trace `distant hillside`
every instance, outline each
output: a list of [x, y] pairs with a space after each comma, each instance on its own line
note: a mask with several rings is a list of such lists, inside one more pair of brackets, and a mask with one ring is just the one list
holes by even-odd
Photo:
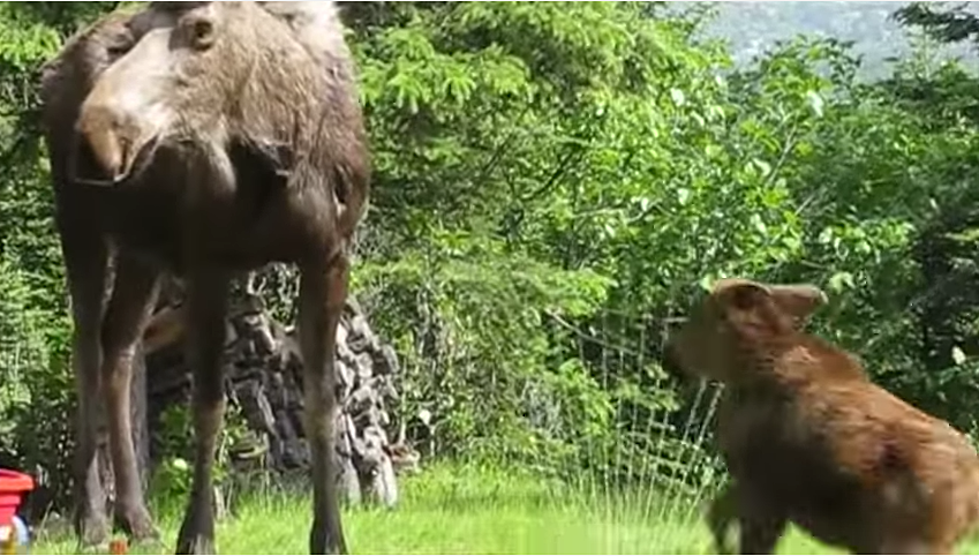
[[[887, 72], [886, 58], [907, 55], [911, 50], [906, 30], [889, 16], [907, 2], [864, 1], [762, 2], [717, 2], [718, 16], [706, 29], [707, 35], [729, 40], [736, 63], [743, 63], [760, 54], [780, 40], [785, 40], [800, 34], [835, 37], [845, 41], [854, 41], [854, 51], [864, 57], [864, 76], [875, 77]], [[944, 47], [936, 54], [942, 57], [962, 56], [974, 69], [979, 69], [979, 57], [970, 49], [960, 46], [954, 48]], [[968, 10], [979, 13], [979, 7], [970, 1]], [[677, 2], [677, 6], [690, 3]]]

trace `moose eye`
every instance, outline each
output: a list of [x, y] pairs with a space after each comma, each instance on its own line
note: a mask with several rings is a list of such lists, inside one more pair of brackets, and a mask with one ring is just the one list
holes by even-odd
[[129, 49], [129, 45], [125, 44], [113, 44], [106, 47], [106, 53], [113, 59], [121, 57], [127, 53]]
[[109, 38], [106, 44], [106, 53], [113, 59], [123, 56], [130, 50], [135, 42], [131, 28], [128, 24], [125, 29], [114, 35]]
[[205, 49], [212, 45], [214, 36], [214, 27], [212, 22], [207, 19], [196, 19], [192, 25], [192, 36], [194, 48]]

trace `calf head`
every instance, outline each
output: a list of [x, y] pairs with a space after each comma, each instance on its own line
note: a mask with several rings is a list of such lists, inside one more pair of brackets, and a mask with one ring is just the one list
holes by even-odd
[[710, 293], [692, 309], [687, 320], [668, 340], [665, 352], [664, 366], [673, 371], [727, 383], [751, 378], [743, 375], [754, 367], [744, 360], [762, 356], [781, 346], [789, 346], [814, 310], [828, 301], [826, 295], [817, 287], [803, 284], [787, 285], [764, 284], [743, 279], [725, 279], [717, 282]]

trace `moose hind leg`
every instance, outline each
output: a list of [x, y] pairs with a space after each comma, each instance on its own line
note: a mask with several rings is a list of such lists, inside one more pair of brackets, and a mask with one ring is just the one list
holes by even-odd
[[76, 443], [73, 466], [74, 482], [74, 527], [80, 546], [101, 545], [107, 539], [109, 531], [105, 505], [105, 493], [99, 477], [97, 454], [101, 436], [100, 423], [102, 415], [102, 386], [100, 377], [101, 353], [100, 335], [108, 280], [108, 251], [101, 238], [75, 233], [62, 233], [62, 244], [72, 305], [73, 331], [71, 358], [78, 399]]
[[317, 265], [302, 268], [300, 292], [299, 327], [301, 350], [304, 363], [305, 416], [307, 437], [309, 441], [312, 461], [313, 497], [313, 521], [310, 537], [310, 554], [347, 554], [340, 515], [336, 482], [336, 466], [334, 450], [334, 423], [336, 403], [335, 353], [336, 333], [347, 292], [349, 264], [346, 254], [340, 253], [324, 268]]
[[187, 356], [193, 372], [192, 403], [193, 424], [195, 435], [195, 456], [190, 498], [178, 536], [177, 554], [212, 554], [214, 550], [214, 517], [212, 479], [216, 442], [222, 428], [225, 405], [221, 362], [225, 338], [225, 323], [228, 299], [228, 276], [222, 273], [209, 272], [196, 274], [188, 280], [187, 312]]
[[115, 515], [117, 523], [135, 539], [140, 540], [159, 538], [146, 506], [133, 445], [130, 406], [130, 393], [133, 361], [137, 346], [156, 299], [158, 280], [158, 272], [130, 257], [120, 256], [116, 266], [116, 284], [106, 312], [102, 338], [104, 358], [102, 369], [102, 377], [108, 408], [109, 437], [116, 488]]

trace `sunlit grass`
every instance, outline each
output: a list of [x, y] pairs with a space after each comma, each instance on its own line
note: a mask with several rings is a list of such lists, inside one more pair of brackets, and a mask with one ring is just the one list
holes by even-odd
[[[347, 509], [343, 515], [350, 551], [361, 554], [708, 554], [714, 551], [699, 509], [664, 516], [660, 511], [650, 511], [648, 504], [616, 503], [603, 495], [591, 504], [589, 498], [519, 473], [490, 471], [476, 468], [439, 466], [403, 480], [401, 505], [396, 509]], [[254, 495], [238, 502], [230, 515], [217, 528], [217, 549], [224, 554], [308, 554], [309, 500], [297, 495]], [[832, 554], [840, 551], [821, 545], [794, 529], [779, 545], [779, 554]], [[179, 514], [171, 510], [161, 517], [165, 543], [161, 547], [131, 546], [131, 553], [173, 552]], [[75, 554], [74, 540], [64, 537], [41, 539], [32, 552], [48, 554]], [[977, 553], [978, 544], [961, 547], [963, 553]]]

